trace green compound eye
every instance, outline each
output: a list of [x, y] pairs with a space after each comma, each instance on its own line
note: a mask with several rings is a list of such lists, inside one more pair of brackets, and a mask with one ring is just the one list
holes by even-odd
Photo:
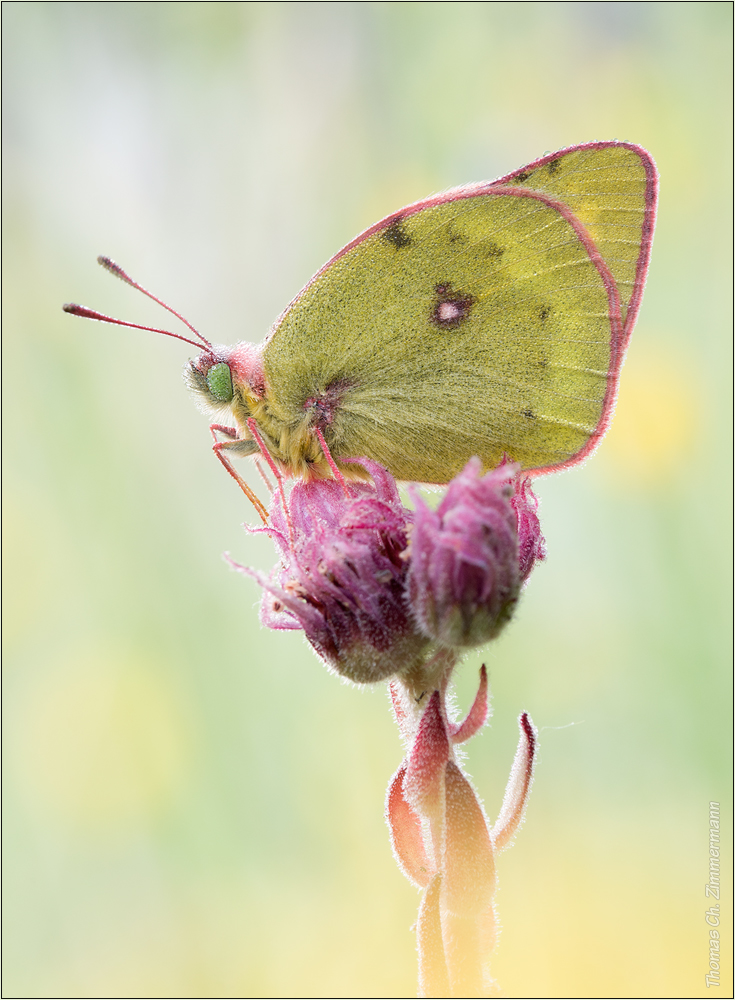
[[209, 368], [206, 377], [208, 388], [217, 401], [228, 402], [232, 400], [233, 396], [233, 390], [231, 372], [228, 364], [222, 362], [216, 364]]

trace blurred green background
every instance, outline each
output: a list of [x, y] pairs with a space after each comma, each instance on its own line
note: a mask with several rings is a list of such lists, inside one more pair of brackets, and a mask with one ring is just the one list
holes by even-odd
[[271, 544], [240, 529], [254, 515], [211, 454], [207, 423], [188, 400], [180, 375], [190, 349], [164, 338], [64, 316], [60, 303], [74, 300], [134, 321], [169, 325], [165, 315], [95, 265], [98, 252], [111, 255], [216, 341], [257, 340], [311, 274], [355, 233], [401, 205], [449, 186], [499, 176], [551, 150], [594, 139], [629, 139], [650, 149], [661, 172], [661, 203], [648, 286], [625, 368], [614, 426], [597, 455], [583, 467], [538, 482], [549, 557], [532, 578], [516, 620], [500, 640], [468, 661], [457, 678], [460, 704], [469, 704], [482, 658], [489, 664], [494, 700], [493, 726], [470, 744], [468, 766], [492, 819], [499, 809], [523, 708], [540, 728], [540, 760], [526, 825], [499, 864], [501, 937], [493, 970], [508, 997], [731, 997], [726, 960], [720, 989], [705, 987], [709, 802], [729, 816], [729, 551], [732, 3], [30, 3], [4, 2], [5, 826], [5, 997], [408, 997], [414, 995], [416, 893], [396, 870], [382, 816], [384, 789], [403, 755], [383, 686], [357, 691], [329, 675], [296, 634], [266, 633], [257, 625], [258, 586], [228, 571], [220, 553], [268, 569]]

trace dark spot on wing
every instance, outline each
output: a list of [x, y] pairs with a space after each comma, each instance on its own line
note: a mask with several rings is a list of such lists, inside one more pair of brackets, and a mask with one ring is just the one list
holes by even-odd
[[353, 387], [355, 383], [351, 379], [342, 378], [332, 382], [322, 391], [317, 394], [306, 399], [303, 404], [303, 409], [311, 413], [312, 422], [322, 427], [332, 424], [337, 411], [349, 389]]
[[452, 244], [460, 243], [461, 244], [468, 244], [470, 241], [469, 236], [454, 229], [454, 223], [450, 222], [448, 229], [449, 242]]
[[466, 320], [475, 301], [475, 297], [468, 293], [453, 290], [450, 282], [445, 282], [434, 287], [436, 296], [430, 319], [432, 323], [442, 329], [452, 329], [457, 327]]
[[539, 310], [539, 317], [542, 322], [545, 322], [551, 313], [551, 307], [547, 305], [543, 305]]
[[547, 164], [547, 168], [550, 175], [555, 175], [559, 172], [560, 168], [560, 159], [557, 158], [552, 160]]
[[528, 180], [532, 175], [534, 171], [521, 171], [512, 179], [522, 183]]
[[494, 242], [490, 242], [486, 252], [488, 257], [492, 259], [497, 259], [501, 258], [504, 252], [504, 249]]
[[528, 408], [521, 411], [522, 415], [530, 419], [536, 419], [536, 416], [533, 411], [529, 408]]
[[397, 218], [383, 231], [382, 236], [387, 242], [393, 245], [396, 249], [400, 249], [410, 245], [412, 240], [403, 227], [401, 218]]

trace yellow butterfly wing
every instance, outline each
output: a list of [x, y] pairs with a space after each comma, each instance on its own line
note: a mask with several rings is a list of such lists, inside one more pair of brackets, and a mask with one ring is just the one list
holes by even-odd
[[545, 193], [567, 205], [587, 230], [612, 274], [620, 295], [622, 317], [627, 327], [633, 323], [640, 303], [653, 233], [657, 195], [657, 173], [651, 157], [640, 147], [625, 143], [605, 142], [589, 144], [549, 155], [494, 183], [501, 186], [518, 186]]
[[[623, 315], [638, 307], [648, 254], [646, 219], [652, 232], [651, 195], [656, 183], [646, 179], [646, 153], [621, 144], [596, 144], [548, 157], [496, 183], [462, 188], [414, 205], [382, 221], [347, 246], [312, 280], [279, 320], [264, 349], [267, 427], [281, 427], [280, 442], [303, 442], [305, 432], [318, 424], [335, 458], [368, 456], [384, 464], [398, 479], [445, 483], [475, 454], [490, 468], [507, 456], [536, 473], [565, 466], [588, 452], [604, 428], [612, 404], [627, 333]], [[624, 170], [615, 158], [625, 149]]]

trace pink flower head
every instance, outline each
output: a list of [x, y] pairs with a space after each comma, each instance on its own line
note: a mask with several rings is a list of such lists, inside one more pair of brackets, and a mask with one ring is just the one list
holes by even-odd
[[282, 489], [274, 492], [266, 531], [280, 549], [280, 560], [269, 577], [255, 571], [236, 567], [256, 578], [265, 590], [261, 607], [261, 622], [274, 629], [302, 629], [311, 645], [333, 670], [359, 683], [374, 682], [424, 666], [440, 647], [458, 648], [479, 645], [494, 637], [511, 617], [522, 585], [536, 560], [544, 555], [535, 499], [527, 482], [518, 476], [518, 466], [507, 463], [482, 476], [480, 460], [474, 457], [450, 484], [440, 506], [433, 512], [417, 496], [415, 513], [402, 507], [394, 479], [382, 466], [366, 458], [358, 461], [372, 476], [372, 483], [325, 480], [295, 483], [287, 500]]
[[407, 527], [411, 513], [402, 507], [393, 478], [378, 464], [363, 458], [359, 461], [373, 477], [373, 484], [325, 480], [295, 484], [287, 501], [292, 529], [288, 524], [281, 498], [276, 492], [271, 505], [269, 533], [280, 549], [281, 559], [269, 578], [249, 569], [266, 591], [261, 607], [261, 621], [270, 628], [303, 630], [310, 644], [332, 669], [358, 683], [375, 682], [417, 665], [427, 658], [432, 642], [415, 629], [405, 596]]
[[480, 645], [496, 636], [512, 615], [521, 587], [537, 558], [543, 558], [544, 550], [536, 511], [537, 503], [528, 482], [519, 478], [517, 465], [506, 463], [483, 476], [479, 458], [472, 458], [450, 484], [439, 507], [433, 512], [418, 496], [411, 540], [411, 562], [408, 581], [410, 600], [419, 627], [428, 636], [446, 646], [459, 647]]

